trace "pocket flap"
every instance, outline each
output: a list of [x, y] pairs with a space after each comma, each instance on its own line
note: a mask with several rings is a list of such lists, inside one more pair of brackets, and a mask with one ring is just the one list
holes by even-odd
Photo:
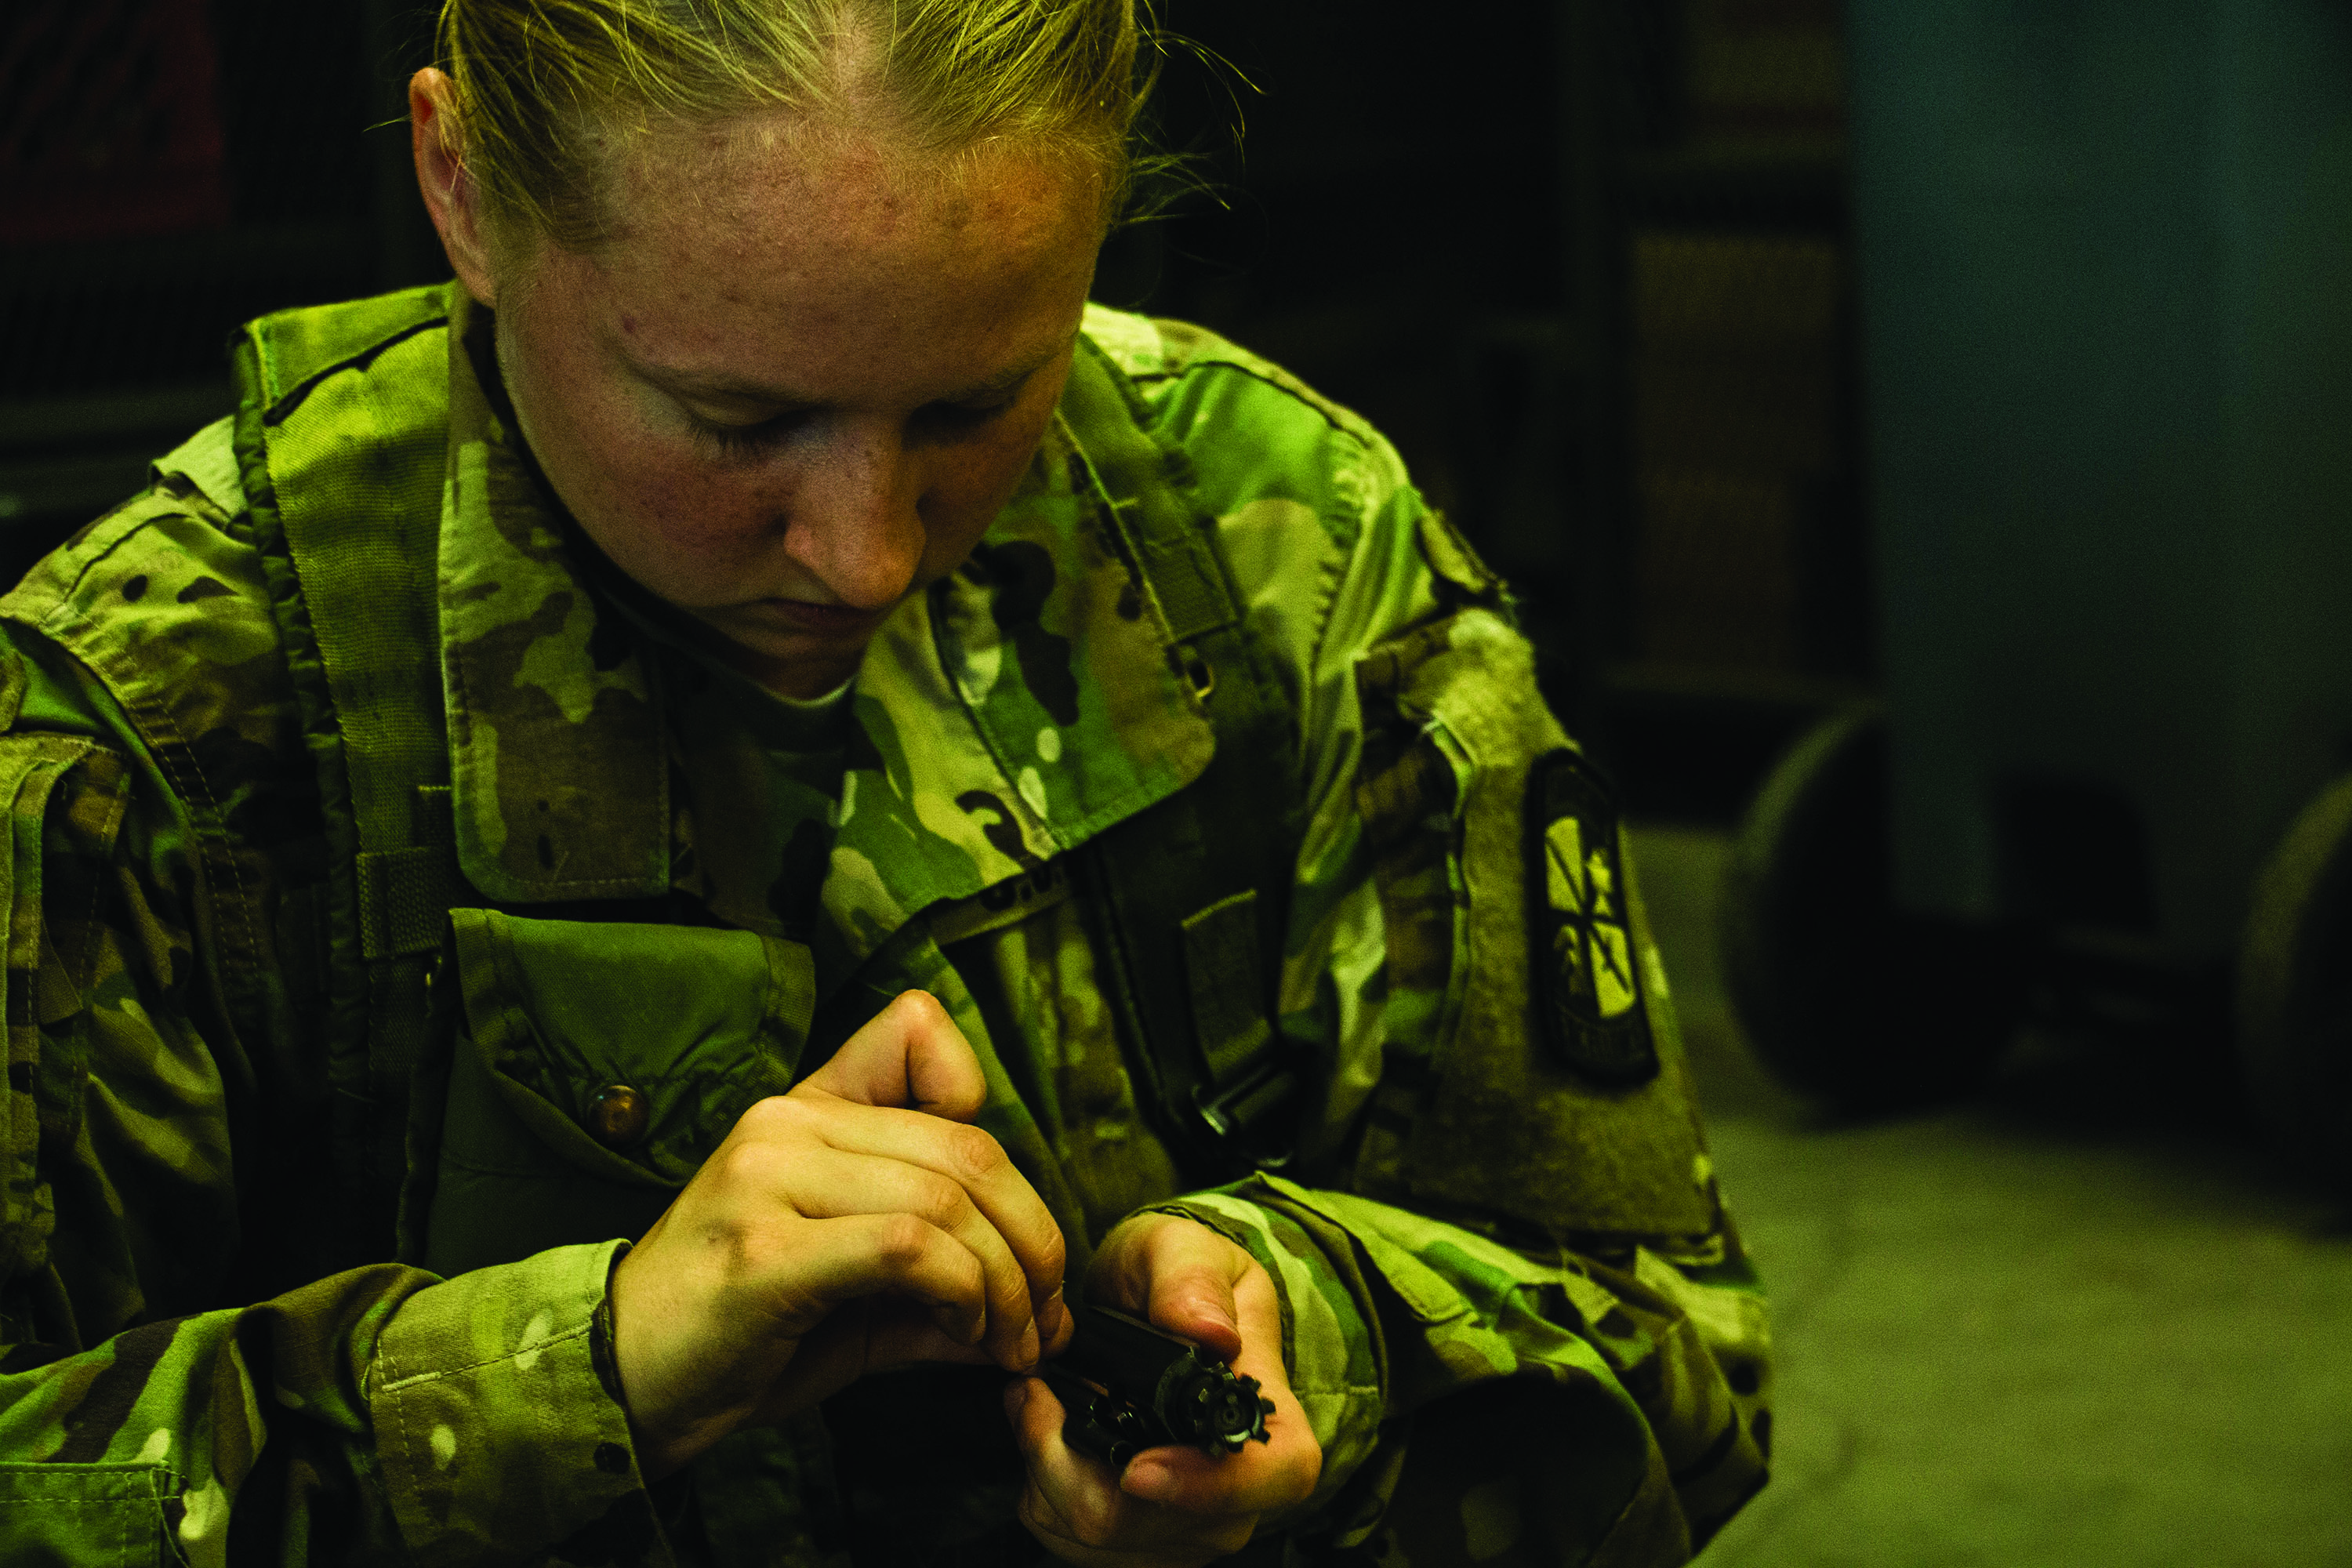
[[[750, 1104], [791, 1087], [804, 1047], [814, 998], [814, 963], [806, 945], [748, 931], [662, 925], [524, 919], [484, 910], [452, 910], [453, 947], [467, 1031], [501, 1098], [550, 1149], [593, 1174], [637, 1185], [682, 1186]], [[597, 1135], [599, 1098], [621, 1088], [634, 1091], [637, 1110], [620, 1136], [607, 1119]]]

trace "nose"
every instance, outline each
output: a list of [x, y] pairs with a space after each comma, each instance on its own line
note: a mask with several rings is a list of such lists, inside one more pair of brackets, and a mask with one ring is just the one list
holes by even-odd
[[925, 534], [918, 509], [922, 487], [899, 430], [885, 421], [842, 420], [815, 443], [793, 490], [785, 534], [785, 552], [820, 581], [840, 604], [855, 609], [878, 609], [897, 601], [913, 582], [924, 552]]

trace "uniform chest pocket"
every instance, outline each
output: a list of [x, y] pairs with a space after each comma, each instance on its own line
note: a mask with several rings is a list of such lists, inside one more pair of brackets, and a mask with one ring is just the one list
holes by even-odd
[[454, 911], [445, 984], [457, 987], [447, 1022], [446, 1086], [438, 1110], [421, 1103], [404, 1226], [415, 1260], [445, 1277], [561, 1246], [641, 1235], [753, 1102], [790, 1088], [804, 1047], [814, 987], [807, 947], [747, 931], [625, 923], [542, 921], [467, 909]]

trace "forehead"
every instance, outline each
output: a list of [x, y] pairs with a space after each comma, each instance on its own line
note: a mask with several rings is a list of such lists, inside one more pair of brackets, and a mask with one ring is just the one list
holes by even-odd
[[726, 361], [724, 368], [746, 372], [777, 368], [746, 362], [786, 356], [798, 375], [907, 369], [1021, 351], [1020, 338], [1072, 327], [1101, 234], [1100, 179], [1077, 161], [1013, 144], [989, 144], [941, 158], [908, 153], [871, 134], [805, 125], [776, 114], [644, 138], [619, 159], [609, 195], [610, 239], [588, 256], [545, 255], [607, 308], [621, 333], [660, 360]]
[[929, 228], [1060, 226], [1072, 201], [1097, 184], [1077, 159], [1055, 156], [1043, 146], [1006, 139], [940, 153], [910, 146], [886, 127], [838, 124], [782, 110], [634, 137], [616, 162], [611, 212], [617, 242], [653, 237], [668, 231], [774, 237], [801, 229], [803, 216], [815, 210], [867, 241], [915, 236]]

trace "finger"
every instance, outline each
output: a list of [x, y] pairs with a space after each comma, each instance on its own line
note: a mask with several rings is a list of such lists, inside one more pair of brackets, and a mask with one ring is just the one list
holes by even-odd
[[1047, 1357], [1057, 1356], [1066, 1349], [1076, 1332], [1076, 1319], [1066, 1303], [1065, 1288], [1057, 1285], [1037, 1310], [1038, 1321], [1044, 1336], [1042, 1353]]
[[1066, 1411], [1045, 1380], [1027, 1377], [1007, 1389], [1007, 1408], [1028, 1475], [1022, 1512], [1030, 1528], [1081, 1546], [1101, 1548], [1117, 1542], [1135, 1505], [1123, 1498], [1109, 1467], [1070, 1450], [1062, 1435]]
[[986, 1283], [983, 1268], [973, 1252], [941, 1228], [904, 1211], [795, 1221], [785, 1254], [791, 1278], [779, 1288], [781, 1313], [820, 1320], [841, 1304], [864, 1297], [888, 1295], [908, 1298], [941, 1311], [946, 1331], [966, 1344], [979, 1341], [986, 1324]]
[[903, 1107], [958, 1121], [970, 1121], [986, 1100], [986, 1081], [974, 1052], [942, 1005], [927, 992], [908, 991], [901, 994], [841, 1047], [835, 1056], [793, 1091], [824, 1094], [866, 1105]]
[[862, 1374], [890, 1371], [919, 1363], [940, 1363], [990, 1367], [994, 1363], [984, 1348], [961, 1344], [941, 1331], [917, 1302], [883, 1298], [867, 1302], [867, 1342]]
[[[935, 1173], [958, 1184], [1011, 1249], [1027, 1285], [1033, 1309], [1043, 1308], [1063, 1287], [1066, 1247], [1062, 1234], [1042, 1199], [992, 1137], [981, 1129], [948, 1121], [922, 1112], [893, 1108], [859, 1106], [817, 1119], [814, 1129], [827, 1144], [843, 1152], [894, 1160]], [[1060, 1325], [1047, 1321], [1041, 1328], [1055, 1331]]]
[[[1252, 1535], [1258, 1510], [1244, 1498], [1239, 1507], [1223, 1507], [1213, 1501], [1181, 1509], [1167, 1508], [1125, 1490], [1108, 1466], [1070, 1449], [1061, 1435], [1066, 1409], [1045, 1380], [1030, 1377], [1008, 1389], [1007, 1407], [1029, 1476], [1022, 1513], [1030, 1528], [1095, 1551], [1144, 1555], [1154, 1561], [1197, 1563], [1240, 1549]], [[1150, 1450], [1129, 1464], [1130, 1472], [1150, 1455], [1170, 1450]], [[1207, 1456], [1193, 1452], [1191, 1457], [1210, 1465]]]
[[[1300, 1484], [1307, 1457], [1271, 1441], [1266, 1445], [1251, 1444], [1232, 1456], [1213, 1457], [1190, 1447], [1163, 1447], [1144, 1450], [1130, 1461], [1119, 1479], [1119, 1489], [1139, 1506], [1160, 1508], [1200, 1518], [1255, 1518], [1293, 1507], [1312, 1491], [1312, 1480]], [[1269, 1416], [1269, 1439], [1277, 1436]], [[1319, 1456], [1313, 1468], [1319, 1475]]]
[[941, 1173], [905, 1160], [821, 1146], [793, 1163], [785, 1174], [786, 1198], [801, 1215], [815, 1219], [901, 1213], [914, 1215], [954, 1238], [979, 1260], [986, 1305], [985, 1342], [992, 1356], [1009, 1371], [1026, 1371], [1042, 1350], [1040, 1332], [1035, 1324], [1030, 1282], [1009, 1245], [962, 1185]]

